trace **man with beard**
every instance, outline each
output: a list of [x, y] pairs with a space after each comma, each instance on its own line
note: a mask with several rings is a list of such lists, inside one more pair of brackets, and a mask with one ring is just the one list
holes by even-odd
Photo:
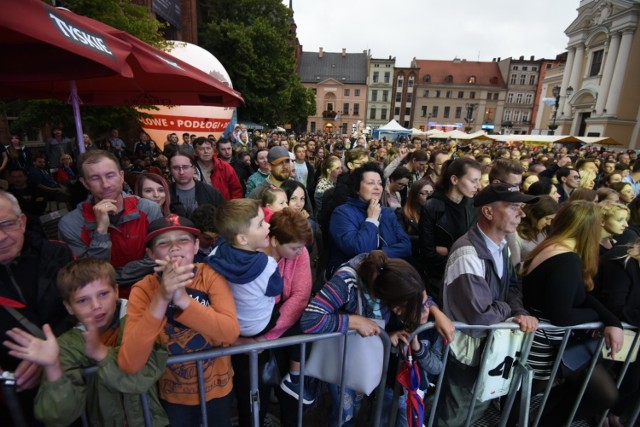
[[278, 146], [274, 146], [269, 151], [267, 158], [271, 168], [270, 174], [264, 182], [257, 187], [249, 194], [249, 198], [259, 199], [263, 190], [273, 185], [274, 186], [279, 188], [283, 182], [289, 179], [291, 174], [291, 160], [288, 152], [284, 147]]

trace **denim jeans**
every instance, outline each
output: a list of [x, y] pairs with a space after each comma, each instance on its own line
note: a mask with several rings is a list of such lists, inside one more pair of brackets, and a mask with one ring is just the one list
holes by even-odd
[[[171, 427], [191, 427], [201, 425], [202, 420], [200, 405], [186, 405], [170, 403], [162, 399], [161, 403], [169, 419]], [[226, 396], [208, 401], [206, 404], [207, 417], [208, 421], [207, 427], [231, 427], [231, 407], [233, 400], [233, 393], [230, 393]]]

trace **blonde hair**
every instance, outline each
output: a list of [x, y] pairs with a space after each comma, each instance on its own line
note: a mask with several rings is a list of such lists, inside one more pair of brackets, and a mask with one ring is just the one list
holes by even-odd
[[627, 215], [627, 220], [629, 220], [630, 214], [630, 209], [625, 205], [621, 203], [606, 200], [598, 204], [600, 211], [601, 216], [603, 221], [610, 217], [614, 215], [619, 211], [625, 211]]
[[548, 235], [528, 256], [525, 260], [522, 269], [523, 275], [528, 274], [531, 263], [536, 256], [548, 247], [555, 245], [566, 245], [565, 241], [571, 239], [575, 240], [575, 247], [573, 251], [582, 259], [582, 277], [586, 291], [590, 291], [594, 288], [593, 278], [598, 270], [599, 252], [599, 239], [593, 236], [600, 236], [601, 224], [601, 214], [597, 204], [590, 201], [578, 200], [565, 203], [558, 212], [551, 225], [551, 230]]

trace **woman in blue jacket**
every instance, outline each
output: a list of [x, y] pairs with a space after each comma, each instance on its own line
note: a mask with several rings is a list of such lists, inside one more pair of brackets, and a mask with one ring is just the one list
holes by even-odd
[[335, 209], [331, 216], [329, 230], [331, 237], [330, 257], [327, 270], [330, 276], [339, 265], [359, 254], [379, 249], [392, 258], [401, 258], [408, 259], [411, 255], [411, 245], [408, 235], [401, 225], [392, 209], [381, 206], [381, 198], [384, 192], [384, 180], [383, 173], [378, 164], [370, 161], [352, 172], [350, 176], [350, 195], [346, 203]]

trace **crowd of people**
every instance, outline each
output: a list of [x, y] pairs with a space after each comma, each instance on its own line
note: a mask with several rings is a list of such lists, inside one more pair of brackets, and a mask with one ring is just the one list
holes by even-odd
[[[530, 363], [535, 372], [534, 391], [544, 390], [559, 346], [559, 335], [538, 329], [539, 321], [564, 326], [601, 321], [607, 349], [614, 355], [623, 345], [622, 321], [640, 326], [640, 161], [634, 151], [613, 152], [605, 149], [492, 145], [435, 140], [369, 140], [361, 135], [250, 133], [240, 124], [225, 137], [170, 134], [158, 145], [143, 130], [136, 141], [124, 141], [116, 128], [98, 145], [86, 134], [84, 153], [56, 127], [43, 151], [31, 153], [15, 135], [1, 153], [0, 173], [9, 181], [7, 191], [0, 190], [0, 321], [7, 335], [0, 351], [0, 369], [14, 374], [21, 406], [34, 424], [71, 425], [85, 410], [92, 425], [143, 425], [138, 395], [147, 394], [153, 426], [191, 426], [200, 424], [199, 390], [203, 389], [209, 426], [230, 426], [235, 413], [241, 427], [252, 425], [248, 355], [203, 360], [204, 382], [199, 385], [195, 361], [166, 365], [167, 357], [288, 336], [354, 330], [362, 336], [379, 335], [382, 320], [394, 347], [410, 346], [424, 373], [423, 389], [445, 368], [440, 361], [444, 345], [450, 345], [444, 388], [436, 410], [436, 426], [463, 426], [470, 404], [479, 418], [489, 404], [470, 401], [487, 333], [455, 330], [452, 320], [481, 326], [512, 320], [523, 332], [535, 334]], [[578, 418], [588, 420], [610, 410], [608, 424], [619, 427], [640, 394], [640, 362], [633, 362], [618, 391], [615, 385], [618, 365], [599, 361], [578, 411]], [[260, 375], [260, 424], [264, 426], [272, 389], [276, 390], [282, 425], [297, 425], [297, 399], [310, 406], [318, 397], [317, 388], [305, 386], [301, 394], [299, 347], [261, 352], [257, 360], [260, 372], [276, 361], [282, 378], [276, 386]], [[564, 373], [542, 415], [544, 426], [565, 421], [585, 370]], [[339, 388], [330, 384], [332, 426], [355, 426], [363, 394], [347, 389], [342, 420], [338, 420]], [[69, 212], [58, 223], [58, 241], [48, 241], [37, 221], [51, 201], [66, 203]], [[409, 333], [430, 320], [436, 328], [409, 341]], [[84, 379], [82, 369], [97, 365], [98, 374]]]

